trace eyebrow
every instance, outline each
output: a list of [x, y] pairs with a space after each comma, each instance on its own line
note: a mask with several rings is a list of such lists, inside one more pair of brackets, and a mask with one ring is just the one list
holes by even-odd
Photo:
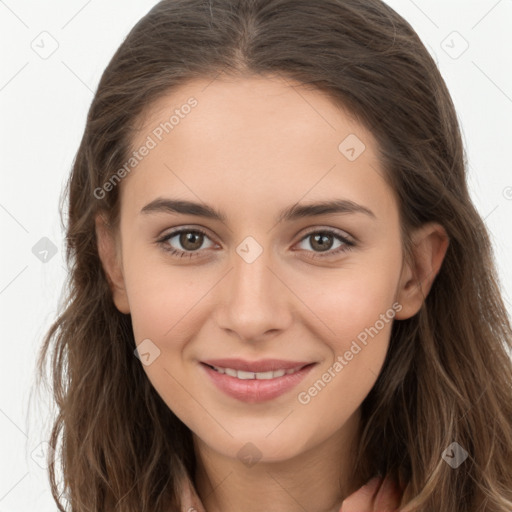
[[[346, 199], [335, 199], [308, 204], [296, 204], [286, 208], [280, 212], [277, 218], [277, 223], [296, 220], [303, 218], [337, 213], [340, 214], [350, 214], [359, 213], [364, 214], [376, 219], [375, 214], [368, 208]], [[140, 214], [161, 213], [175, 213], [192, 215], [220, 221], [225, 223], [227, 219], [225, 214], [206, 204], [197, 203], [186, 200], [179, 200], [167, 198], [157, 198], [142, 208]]]

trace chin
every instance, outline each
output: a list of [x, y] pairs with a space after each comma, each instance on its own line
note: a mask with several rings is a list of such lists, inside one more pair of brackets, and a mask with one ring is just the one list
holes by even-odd
[[[207, 436], [201, 438], [201, 442], [209, 446], [209, 448], [219, 453], [228, 458], [238, 459], [249, 467], [256, 463], [280, 463], [297, 457], [310, 448], [302, 436], [291, 437], [290, 435], [280, 435], [276, 432], [269, 434], [261, 430], [258, 430], [242, 432], [239, 430], [232, 433], [234, 437], [227, 439], [227, 435], [220, 439], [212, 439]], [[312, 446], [316, 443], [310, 439]]]

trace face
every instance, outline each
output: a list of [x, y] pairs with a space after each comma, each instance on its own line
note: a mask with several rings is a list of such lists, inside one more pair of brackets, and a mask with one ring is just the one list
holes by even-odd
[[116, 264], [105, 263], [114, 283], [114, 301], [120, 310], [131, 315], [134, 334], [148, 378], [165, 402], [205, 445], [226, 457], [235, 457], [249, 441], [263, 460], [283, 460], [295, 457], [343, 431], [378, 378], [387, 352], [392, 323], [409, 311], [403, 289], [410, 278], [408, 267], [404, 265], [397, 201], [383, 177], [373, 136], [321, 93], [279, 78], [254, 78], [191, 81], [152, 105], [132, 146], [138, 151], [137, 164], [121, 184], [121, 211]]

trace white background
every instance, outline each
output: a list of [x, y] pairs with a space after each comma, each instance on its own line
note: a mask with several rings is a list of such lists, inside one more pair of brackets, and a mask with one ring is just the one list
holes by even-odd
[[[0, 73], [1, 150], [0, 223], [2, 234], [0, 276], [1, 347], [0, 370], [0, 512], [56, 511], [56, 506], [50, 496], [46, 473], [36, 462], [49, 427], [48, 412], [40, 394], [33, 397], [35, 355], [51, 322], [55, 317], [65, 275], [63, 235], [58, 211], [60, 194], [80, 141], [88, 109], [101, 74], [115, 51], [133, 25], [157, 2], [150, 0], [88, 0], [49, 1], [0, 0], [0, 35], [2, 54]], [[451, 92], [462, 126], [470, 167], [470, 185], [472, 196], [492, 235], [504, 295], [511, 313], [512, 275], [511, 267], [512, 177], [509, 160], [509, 148], [512, 141], [512, 30], [512, 0], [388, 0], [389, 4], [411, 23], [436, 59]], [[58, 253], [44, 264], [31, 250], [44, 237], [50, 238]], [[52, 48], [51, 44], [59, 47], [45, 60], [38, 53]], [[459, 56], [467, 43], [468, 49]]]

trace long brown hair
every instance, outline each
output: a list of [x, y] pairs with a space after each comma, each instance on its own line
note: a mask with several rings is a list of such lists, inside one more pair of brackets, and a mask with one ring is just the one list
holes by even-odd
[[[377, 137], [382, 167], [398, 198], [405, 249], [412, 229], [432, 220], [443, 225], [451, 241], [444, 263], [419, 313], [407, 320], [394, 322], [388, 354], [378, 380], [362, 404], [362, 429], [354, 473], [360, 481], [386, 473], [407, 484], [401, 510], [509, 512], [512, 508], [512, 363], [507, 350], [512, 349], [512, 327], [502, 300], [488, 234], [467, 190], [465, 155], [453, 102], [437, 67], [412, 27], [381, 0], [163, 0], [136, 24], [113, 57], [103, 75], [90, 108], [85, 129], [68, 184], [67, 255], [69, 275], [67, 300], [45, 339], [39, 357], [39, 375], [44, 378], [44, 361], [50, 360], [52, 391], [58, 408], [49, 443], [59, 451], [63, 483], [58, 485], [56, 463], [49, 466], [52, 494], [62, 512], [61, 493], [65, 491], [73, 512], [95, 511], [160, 512], [180, 509], [178, 481], [181, 468], [193, 476], [195, 467], [191, 433], [156, 393], [134, 353], [135, 344], [130, 317], [117, 311], [98, 254], [94, 218], [102, 211], [116, 230], [119, 212], [118, 187], [100, 196], [96, 193], [127, 161], [134, 134], [149, 105], [178, 86], [196, 78], [215, 77], [220, 71], [236, 77], [276, 74], [316, 88], [349, 111]], [[442, 455], [455, 442], [467, 452], [467, 459], [455, 470]]]

